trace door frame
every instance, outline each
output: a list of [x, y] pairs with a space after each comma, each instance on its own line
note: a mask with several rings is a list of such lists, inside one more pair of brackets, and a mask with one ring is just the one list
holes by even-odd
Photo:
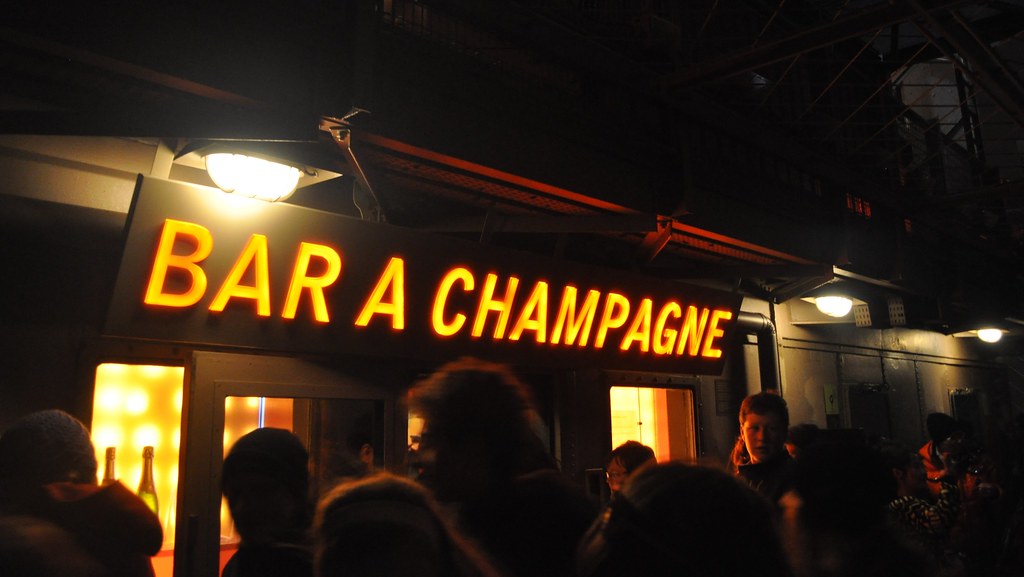
[[373, 383], [342, 373], [339, 368], [291, 357], [200, 351], [195, 351], [187, 368], [182, 441], [183, 450], [179, 462], [179, 488], [177, 504], [174, 577], [211, 577], [219, 574], [221, 482], [224, 448], [225, 399], [230, 396], [247, 396], [369, 400], [383, 403], [383, 424], [385, 435], [383, 468], [392, 469], [398, 458], [395, 438], [404, 438], [395, 427], [406, 425], [395, 420], [396, 390], [385, 383]]

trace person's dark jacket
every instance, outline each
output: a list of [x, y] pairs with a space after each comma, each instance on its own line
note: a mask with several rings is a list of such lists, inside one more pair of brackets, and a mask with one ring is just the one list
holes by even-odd
[[21, 507], [21, 512], [50, 521], [67, 531], [87, 553], [103, 566], [103, 577], [154, 577], [151, 558], [161, 550], [163, 533], [159, 519], [139, 497], [119, 483], [99, 485], [62, 482], [45, 485]]
[[795, 462], [787, 452], [783, 451], [776, 457], [763, 462], [745, 464], [738, 467], [737, 475], [775, 505], [782, 496], [793, 487], [795, 470]]
[[572, 576], [575, 572], [575, 554], [579, 542], [599, 512], [599, 506], [565, 478], [557, 470], [539, 470], [515, 478], [505, 489], [482, 498], [464, 502], [459, 509], [458, 520], [459, 528], [506, 574], [516, 577], [543, 577]]

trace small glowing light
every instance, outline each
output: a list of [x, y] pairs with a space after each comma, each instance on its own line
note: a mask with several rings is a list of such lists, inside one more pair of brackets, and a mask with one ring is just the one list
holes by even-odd
[[141, 373], [141, 374], [150, 379], [155, 379], [164, 377], [168, 371], [169, 367], [150, 365], [145, 365], [137, 367]]
[[846, 316], [852, 308], [853, 303], [851, 299], [840, 296], [824, 296], [815, 298], [815, 304], [819, 311], [826, 315], [838, 318]]
[[127, 370], [128, 366], [120, 363], [102, 363], [97, 368], [97, 373], [98, 377], [109, 378], [115, 375], [119, 375], [125, 373]]
[[1002, 330], [995, 328], [984, 328], [977, 330], [977, 337], [982, 341], [988, 343], [995, 343], [1001, 340], [1002, 336]]
[[120, 389], [112, 386], [106, 386], [102, 391], [97, 394], [95, 403], [96, 407], [105, 411], [116, 412], [120, 407], [121, 398]]
[[131, 415], [140, 415], [146, 411], [149, 405], [149, 396], [146, 392], [137, 390], [129, 394], [125, 400], [125, 412]]
[[94, 427], [92, 436], [94, 445], [97, 449], [109, 447], [116, 447], [120, 445], [123, 438], [123, 432], [119, 427], [107, 426]]
[[153, 425], [144, 425], [137, 428], [133, 435], [133, 442], [140, 452], [144, 446], [153, 446], [159, 450], [159, 429]]
[[246, 407], [251, 408], [258, 408], [260, 404], [260, 397], [246, 397]]
[[211, 178], [218, 187], [225, 191], [252, 198], [273, 202], [284, 200], [294, 192], [302, 173], [298, 168], [258, 158], [239, 154], [215, 153], [205, 156], [207, 170]]

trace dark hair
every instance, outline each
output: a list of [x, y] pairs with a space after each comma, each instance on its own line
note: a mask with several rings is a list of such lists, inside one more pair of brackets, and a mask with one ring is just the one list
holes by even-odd
[[234, 444], [223, 462], [222, 483], [225, 491], [231, 490], [239, 473], [255, 472], [279, 479], [294, 497], [305, 500], [309, 483], [308, 452], [298, 437], [288, 430], [268, 427], [256, 429], [242, 436]]
[[606, 465], [611, 463], [616, 460], [623, 466], [627, 473], [631, 473], [645, 463], [655, 460], [656, 457], [653, 449], [635, 440], [628, 440], [611, 451], [605, 461]]
[[761, 392], [747, 396], [742, 402], [738, 415], [739, 422], [741, 426], [748, 414], [753, 413], [760, 415], [775, 413], [779, 415], [783, 420], [782, 426], [788, 430], [789, 424], [789, 415], [787, 403], [781, 395], [773, 392]]
[[516, 378], [507, 366], [467, 357], [443, 365], [426, 379], [417, 383], [410, 392], [410, 408], [424, 418], [425, 426], [424, 435], [429, 435], [444, 444], [459, 442], [467, 439], [481, 441], [489, 447], [487, 468], [498, 478], [507, 478], [541, 468], [556, 468], [555, 463], [532, 428], [538, 420], [532, 396], [526, 386]]
[[895, 496], [896, 486], [895, 479], [882, 456], [877, 449], [868, 446], [847, 444], [822, 444], [807, 448], [796, 462], [793, 488], [803, 501], [800, 510], [801, 520], [807, 527], [854, 533], [883, 522], [887, 514], [887, 503]]
[[820, 434], [820, 429], [816, 424], [810, 423], [802, 423], [789, 428], [786, 441], [801, 449], [804, 449], [818, 442]]
[[[660, 577], [672, 575], [699, 575], [711, 577], [727, 577], [756, 574], [765, 577], [781, 577], [789, 575], [789, 569], [769, 504], [745, 483], [717, 469], [674, 461], [644, 466], [628, 479], [622, 491], [603, 516], [597, 520], [581, 543], [578, 568], [580, 577]], [[737, 542], [744, 543], [741, 555], [734, 548]]]
[[940, 443], [951, 437], [958, 429], [957, 421], [952, 417], [943, 413], [934, 412], [929, 414], [926, 418], [926, 428], [929, 439], [936, 443]]
[[309, 454], [297, 436], [288, 430], [268, 427], [256, 429], [240, 437], [231, 448], [223, 463], [222, 476], [222, 491], [227, 497], [236, 487], [243, 473], [255, 473], [279, 480], [299, 507], [299, 516], [295, 521], [301, 527], [308, 527], [312, 512], [312, 504], [309, 495]]
[[454, 577], [487, 577], [495, 574], [489, 564], [449, 523], [428, 491], [411, 480], [388, 473], [383, 472], [337, 485], [320, 500], [314, 522], [315, 566], [319, 575], [333, 575], [343, 568], [355, 575], [382, 573], [381, 556], [410, 554], [404, 546], [430, 544], [429, 535], [437, 536], [440, 549], [438, 574]]
[[897, 442], [885, 442], [879, 448], [879, 453], [884, 464], [889, 470], [896, 469], [904, 470], [909, 466], [921, 460], [920, 455], [916, 452]]

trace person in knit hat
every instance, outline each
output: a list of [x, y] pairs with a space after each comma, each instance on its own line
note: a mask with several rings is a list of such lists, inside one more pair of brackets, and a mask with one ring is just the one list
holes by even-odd
[[27, 415], [16, 422], [0, 437], [0, 513], [6, 516], [35, 518], [51, 523], [70, 537], [79, 549], [94, 559], [99, 567], [94, 574], [104, 577], [150, 577], [154, 575], [150, 558], [159, 552], [163, 539], [163, 531], [159, 520], [139, 497], [118, 482], [103, 486], [97, 485], [95, 452], [86, 427], [73, 416], [61, 410], [46, 410]]
[[0, 500], [0, 507], [16, 506], [12, 501], [20, 500], [22, 492], [39, 486], [57, 482], [95, 483], [97, 472], [97, 463], [89, 432], [81, 422], [71, 415], [61, 410], [45, 410], [26, 415], [14, 423], [0, 438]]
[[241, 541], [239, 548], [223, 570], [223, 577], [303, 576], [312, 576], [312, 556], [308, 532], [311, 524], [312, 504], [308, 494], [309, 486], [308, 453], [300, 440], [290, 431], [274, 428], [259, 428], [241, 437], [232, 447], [224, 461], [222, 473], [222, 489]]

